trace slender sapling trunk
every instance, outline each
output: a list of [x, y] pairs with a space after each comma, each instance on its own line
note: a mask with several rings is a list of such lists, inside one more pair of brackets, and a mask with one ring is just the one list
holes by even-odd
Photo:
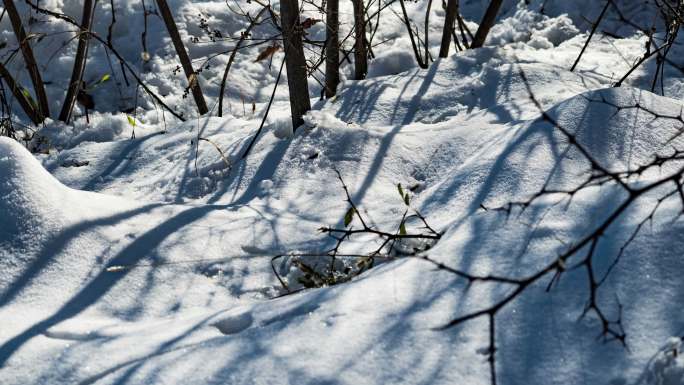
[[472, 48], [479, 48], [483, 46], [487, 36], [491, 28], [494, 24], [499, 11], [502, 4], [504, 0], [491, 0], [483, 18], [476, 33], [470, 46]]
[[303, 44], [302, 39], [303, 33], [303, 29], [299, 20], [299, 7], [298, 0], [281, 0], [280, 7], [282, 24], [283, 42], [286, 64], [292, 121], [293, 131], [303, 124], [303, 115], [311, 109], [308, 89], [307, 76], [307, 67], [303, 49]]
[[446, 11], [445, 20], [443, 28], [439, 57], [446, 58], [448, 55], [455, 24], [456, 22], [456, 15], [458, 8], [458, 0], [448, 0]]
[[29, 40], [23, 27], [22, 22], [13, 0], [3, 0], [5, 9], [10, 19], [11, 24], [18, 42], [28, 71], [38, 100], [38, 112], [41, 118], [40, 121], [42, 122], [44, 118], [50, 116], [48, 101], [43, 81], [39, 71], [38, 66], [29, 43]]
[[82, 84], [83, 80], [83, 76], [86, 65], [90, 31], [94, 13], [94, 0], [86, 0], [84, 1], [82, 18], [79, 35], [77, 51], [70, 81], [65, 99], [58, 119], [68, 124], [71, 117], [74, 105], [76, 101], [78, 94], [83, 88]]
[[360, 80], [365, 78], [368, 71], [368, 58], [365, 34], [365, 13], [364, 0], [352, 0], [354, 15], [355, 41], [355, 79]]
[[340, 80], [339, 69], [339, 0], [328, 0], [326, 8], [326, 22], [327, 26], [326, 47], [325, 49], [326, 57], [325, 90], [325, 96], [329, 98], [335, 95]]
[[173, 18], [173, 16], [166, 0], [156, 0], [160, 12], [168, 31], [188, 81], [190, 89], [198, 109], [199, 114], [204, 115], [209, 111], [203, 95], [196, 72], [194, 70], [190, 59], [181, 39], [180, 34]]

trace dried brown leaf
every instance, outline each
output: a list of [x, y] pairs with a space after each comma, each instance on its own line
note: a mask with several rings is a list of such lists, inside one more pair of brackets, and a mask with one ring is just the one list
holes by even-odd
[[261, 61], [270, 57], [280, 50], [281, 47], [277, 44], [273, 44], [275, 45], [267, 47], [265, 49], [260, 52], [255, 61], [256, 62], [257, 62]]

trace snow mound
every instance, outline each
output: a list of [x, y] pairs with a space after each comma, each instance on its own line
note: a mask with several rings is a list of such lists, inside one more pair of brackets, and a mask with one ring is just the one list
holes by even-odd
[[497, 46], [519, 42], [527, 43], [531, 46], [538, 49], [548, 49], [558, 45], [567, 40], [577, 35], [580, 31], [573, 25], [573, 21], [566, 15], [563, 15], [553, 18], [543, 15], [538, 12], [526, 9], [520, 2], [519, 7], [513, 16], [504, 19], [493, 27], [487, 38], [487, 44]]
[[395, 75], [400, 73], [417, 67], [417, 63], [414, 55], [412, 51], [406, 49], [406, 47], [395, 44], [394, 46], [383, 50], [373, 59], [369, 63], [369, 68], [367, 78], [379, 77], [389, 75]]
[[[512, 125], [503, 135], [482, 148], [461, 164], [453, 166], [441, 183], [426, 191], [423, 197], [427, 207], [434, 207], [436, 212], [449, 200], [454, 207], [469, 208], [466, 212], [470, 213], [482, 205], [486, 207], [496, 207], [509, 201], [525, 199], [538, 191], [546, 184], [551, 189], [569, 189], [581, 182], [591, 170], [590, 162], [573, 146], [569, 144], [568, 137], [550, 123], [541, 118]], [[682, 105], [676, 101], [641, 90], [629, 88], [611, 88], [583, 93], [562, 102], [548, 110], [548, 114], [570, 134], [577, 139], [578, 143], [603, 167], [612, 172], [632, 170], [653, 160], [656, 155], [664, 155], [683, 143], [682, 137], [677, 136], [683, 128], [680, 118]], [[664, 176], [667, 171], [672, 172], [676, 163], [672, 162], [669, 168], [661, 168], [645, 174], [644, 178]]]
[[36, 158], [17, 142], [6, 138], [0, 138], [0, 233], [0, 307], [16, 299], [18, 294], [34, 279], [40, 270], [45, 268], [47, 280], [61, 289], [41, 293], [40, 289], [23, 295], [22, 302], [56, 303], [70, 288], [75, 290], [80, 285], [79, 280], [92, 262], [96, 261], [97, 251], [104, 241], [96, 234], [86, 234], [90, 226], [95, 227], [93, 220], [136, 206], [120, 199], [90, 192], [76, 191], [63, 185], [47, 172]]
[[[221, 185], [247, 140], [252, 128], [245, 121], [231, 117], [219, 118], [213, 117], [199, 119], [170, 128], [167, 132], [157, 132], [140, 135], [136, 138], [104, 143], [85, 143], [75, 148], [42, 156], [44, 166], [64, 183], [74, 188], [95, 191], [149, 201], [180, 202], [191, 199], [195, 200], [215, 192]], [[126, 179], [126, 184], [120, 184], [119, 178]]]
[[65, 213], [59, 209], [64, 203], [67, 189], [45, 170], [37, 159], [27, 150], [17, 142], [8, 138], [0, 137], [0, 243], [38, 243], [41, 239], [32, 238], [48, 231], [58, 228], [64, 221]]
[[[542, 106], [603, 167], [612, 171], [632, 170], [681, 145], [681, 103], [630, 88], [606, 89], [643, 53], [643, 38], [617, 39], [596, 35], [575, 72], [568, 71], [587, 38], [577, 34], [596, 18], [604, 2], [552, 0], [506, 1], [487, 43], [505, 45], [464, 51], [432, 63], [428, 69], [416, 69], [404, 25], [387, 13], [373, 38], [375, 58], [370, 64], [369, 80], [342, 82], [337, 97], [316, 103], [296, 132], [290, 125], [286, 78], [278, 88], [265, 130], [255, 139], [283, 54], [281, 50], [272, 60], [253, 61], [263, 46], [245, 47], [235, 59], [225, 93], [224, 118], [196, 118], [194, 104], [182, 96], [186, 84], [165, 28], [159, 17], [142, 18], [139, 1], [98, 2], [97, 15], [104, 16], [113, 3], [118, 20], [112, 31], [114, 44], [154, 92], [188, 121], [181, 125], [112, 69], [102, 48], [93, 43], [85, 76], [97, 106], [86, 123], [83, 109], [76, 105], [73, 127], [50, 121], [39, 131], [57, 151], [38, 156], [54, 179], [19, 144], [0, 140], [0, 383], [157, 384], [206, 383], [225, 384], [490, 384], [487, 358], [490, 326], [485, 316], [449, 330], [434, 330], [455, 318], [491, 304], [509, 293], [510, 286], [469, 283], [416, 258], [382, 263], [348, 283], [274, 298], [283, 292], [274, 272], [291, 279], [293, 268], [280, 254], [329, 251], [336, 241], [315, 231], [323, 225], [340, 226], [349, 206], [335, 171], [339, 171], [352, 199], [374, 228], [396, 230], [406, 206], [397, 193], [398, 182], [411, 194], [411, 202], [444, 237], [427, 252], [434, 260], [473, 274], [526, 277], [555, 260], [623, 202], [627, 194], [613, 183], [587, 188], [571, 197], [558, 193], [538, 200], [524, 211], [493, 210], [512, 201], [524, 201], [544, 187], [575, 188], [590, 171], [590, 164], [566, 135], [543, 119], [529, 98], [528, 85]], [[622, 313], [630, 354], [616, 344], [601, 345], [594, 340], [602, 325], [594, 313], [578, 320], [590, 294], [583, 269], [570, 269], [547, 291], [550, 275], [539, 280], [497, 314], [496, 371], [504, 384], [682, 384], [681, 334], [682, 328], [684, 225], [678, 196], [659, 200], [671, 185], [639, 198], [601, 235], [593, 266], [598, 277], [611, 269], [596, 299], [611, 321]], [[169, 2], [189, 53], [196, 67], [208, 104], [215, 105], [227, 54], [247, 25], [220, 0]], [[46, 63], [71, 27], [17, 4], [37, 38], [33, 45], [44, 72], [52, 112], [59, 110], [76, 44], [69, 44]], [[489, 1], [461, 1], [468, 26], [474, 31]], [[74, 0], [48, 0], [40, 4], [79, 19], [82, 4]], [[436, 58], [444, 11], [433, 4], [430, 52]], [[405, 4], [421, 35], [427, 0]], [[634, 186], [669, 175], [672, 164], [629, 180]], [[368, 252], [369, 237], [356, 236], [343, 246], [351, 251]], [[640, 69], [625, 84], [651, 87], [652, 77]], [[318, 23], [306, 31], [309, 39], [323, 42], [326, 25]], [[263, 22], [250, 37], [257, 41], [278, 31]], [[16, 47], [8, 18], [0, 32], [12, 49]], [[104, 37], [111, 20], [97, 16], [95, 30]], [[351, 4], [346, 1], [340, 14], [348, 30]], [[241, 9], [253, 15], [259, 4], [239, 1]], [[615, 15], [609, 13], [601, 29], [613, 30]], [[141, 56], [143, 26], [152, 37]], [[636, 3], [626, 15], [649, 15]], [[632, 240], [618, 263], [612, 264], [628, 238]], [[651, 214], [648, 224], [633, 239], [629, 236]], [[245, 160], [241, 155], [254, 138], [254, 148]], [[310, 89], [315, 96], [322, 88], [311, 78]], [[23, 69], [21, 60], [8, 63], [12, 71]], [[306, 4], [304, 17], [321, 15]], [[226, 38], [213, 41], [208, 31], [218, 31]], [[112, 80], [97, 85], [106, 73]], [[421, 225], [409, 221], [409, 232]], [[678, 85], [664, 84], [668, 93]]]
[[[624, 198], [614, 187], [594, 188], [576, 196], [570, 204], [557, 205], [560, 198], [543, 200], [519, 217], [485, 209], [530, 196], [549, 179], [557, 186], [574, 186], [589, 164], [568, 146], [567, 138], [535, 114], [532, 120], [497, 123], [485, 118], [453, 116], [431, 124], [414, 122], [390, 126], [350, 123], [336, 114], [336, 103], [348, 103], [347, 96], [307, 115], [305, 124], [287, 141], [263, 133], [245, 162], [236, 163], [202, 204], [161, 204], [104, 224], [82, 227], [74, 241], [81, 248], [29, 254], [34, 259], [50, 256], [60, 268], [56, 274], [41, 271], [33, 280], [12, 292], [24, 302], [31, 292], [48, 292], [33, 303], [57, 303], [57, 312], [46, 314], [21, 313], [13, 306], [0, 307], [14, 325], [10, 331], [0, 330], [0, 361], [8, 362], [7, 383], [58, 382], [66, 376], [74, 382], [129, 383], [316, 383], [325, 378], [340, 384], [410, 383], [489, 383], [485, 351], [488, 342], [486, 318], [444, 332], [433, 329], [464, 313], [483, 307], [505, 294], [504, 288], [485, 285], [469, 288], [463, 280], [416, 259], [383, 264], [347, 284], [310, 291], [270, 301], [260, 301], [278, 288], [269, 263], [271, 256], [292, 251], [318, 251], [331, 244], [315, 232], [322, 225], [339, 223], [348, 207], [333, 168], [340, 171], [355, 202], [379, 229], [395, 227], [405, 205], [398, 199], [396, 183], [412, 188], [413, 203], [444, 236], [428, 253], [439, 262], [474, 273], [524, 276], [549, 262]], [[498, 315], [497, 372], [508, 383], [631, 383], [682, 321], [671, 309], [682, 294], [682, 225], [670, 220], [681, 207], [668, 201], [654, 219], [652, 235], [637, 237], [606, 282], [600, 298], [611, 318], [616, 312], [612, 294], [621, 297], [634, 363], [627, 363], [622, 347], [595, 343], [599, 322], [591, 316], [576, 322], [587, 299], [586, 282], [578, 271], [569, 272], [551, 292], [544, 291], [547, 281], [535, 285]], [[559, 102], [547, 112], [574, 134], [604, 166], [617, 170], [642, 165], [655, 153], [667, 150], [666, 142], [682, 123], [629, 107], [637, 104], [662, 115], [677, 115], [681, 109], [679, 102], [624, 87], [590, 92]], [[118, 177], [93, 187], [125, 191], [140, 201], [155, 189], [156, 175], [168, 175], [169, 186], [195, 173], [192, 140], [200, 132], [219, 146], [232, 161], [253, 135], [253, 128], [233, 120], [208, 119], [174, 128], [171, 132], [123, 142], [82, 145], [45, 161], [49, 166], [67, 159], [86, 160]], [[622, 218], [598, 246], [597, 271], [603, 271], [636, 224], [647, 215], [656, 197], [648, 197]], [[85, 195], [56, 186], [67, 193], [65, 211], [97, 204], [102, 210], [111, 205], [102, 194]], [[75, 185], [99, 175], [86, 167], [57, 167], [55, 172]], [[214, 148], [203, 141], [197, 169], [202, 173], [221, 160]], [[433, 113], [446, 103], [446, 85], [441, 94], [423, 95]], [[655, 373], [677, 373], [678, 364], [654, 367]], [[454, 67], [434, 77], [447, 85]], [[358, 84], [356, 91], [371, 90], [371, 80]], [[411, 71], [397, 78], [410, 88]], [[13, 144], [11, 153], [28, 155]]]
[[[427, 124], [443, 122], [455, 116], [482, 117], [489, 121], [498, 123], [531, 118], [539, 113], [529, 100], [525, 84], [520, 76], [520, 71], [524, 70], [532, 87], [544, 107], [548, 108], [573, 96], [603, 86], [596, 76], [586, 76], [568, 71], [553, 60], [553, 54], [543, 54], [550, 63], [528, 63], [529, 59], [521, 60], [510, 49], [485, 47], [477, 50], [468, 50], [444, 59], [439, 59], [425, 69], [403, 67], [390, 70], [383, 64], [382, 53], [378, 58], [378, 74], [388, 75], [356, 82], [344, 82], [336, 98], [326, 103], [322, 109], [332, 113], [345, 122], [368, 125], [405, 125], [418, 122]], [[387, 58], [396, 56], [391, 50]], [[395, 71], [404, 71], [395, 75], [388, 74]], [[535, 49], [531, 54], [542, 56]], [[407, 58], [399, 62], [410, 63]]]

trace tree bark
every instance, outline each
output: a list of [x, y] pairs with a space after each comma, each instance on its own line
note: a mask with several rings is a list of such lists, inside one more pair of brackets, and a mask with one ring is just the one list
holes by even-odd
[[204, 115], [209, 111], [201, 89], [197, 75], [193, 68], [189, 57], [181, 39], [179, 32], [173, 18], [173, 16], [166, 0], [156, 0], [160, 12], [171, 38], [185, 74], [188, 80], [189, 86], [198, 109], [200, 115]]
[[94, 0], [84, 0], [83, 12], [79, 35], [79, 40], [74, 64], [70, 81], [65, 99], [58, 119], [68, 124], [71, 117], [74, 105], [78, 94], [82, 87], [83, 76], [86, 65], [90, 31], [94, 13]]
[[8, 15], [16, 37], [19, 43], [27, 70], [29, 73], [38, 101], [38, 112], [41, 122], [50, 115], [48, 101], [43, 81], [41, 76], [34, 56], [18, 12], [14, 4], [13, 0], [3, 0], [5, 9]]
[[24, 93], [23, 87], [20, 86], [14, 79], [5, 66], [0, 63], [0, 75], [10, 89], [14, 97], [18, 102], [22, 109], [33, 123], [37, 125], [41, 123], [44, 119], [42, 115], [36, 109], [37, 106], [30, 101]]
[[282, 24], [283, 38], [289, 92], [293, 131], [304, 123], [302, 118], [305, 113], [311, 109], [308, 89], [307, 76], [307, 68], [303, 48], [302, 38], [303, 30], [299, 21], [299, 9], [298, 0], [281, 0], [280, 8]]
[[426, 68], [431, 57], [429, 50], [429, 18], [432, 4], [433, 0], [428, 0], [428, 4], [425, 17], [424, 28], [424, 63]]
[[365, 34], [365, 13], [364, 0], [352, 0], [354, 16], [355, 40], [355, 79], [360, 80], [365, 79], [368, 69], [368, 59]]
[[340, 80], [339, 69], [339, 0], [327, 0], [326, 15], [327, 32], [325, 53], [326, 53], [325, 93], [325, 97], [329, 98], [335, 95]]
[[445, 20], [443, 28], [442, 38], [441, 43], [439, 56], [445, 59], [448, 55], [455, 24], [456, 22], [456, 14], [458, 10], [458, 0], [448, 0], [446, 11]]
[[496, 20], [497, 15], [502, 4], [504, 0], [491, 0], [491, 1], [481, 22], [470, 46], [472, 48], [479, 48], [483, 46], [487, 36], [491, 28], [494, 24]]

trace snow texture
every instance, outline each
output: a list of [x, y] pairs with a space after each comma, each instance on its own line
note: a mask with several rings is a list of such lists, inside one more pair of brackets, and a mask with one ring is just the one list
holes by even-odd
[[[284, 76], [263, 130], [246, 160], [241, 158], [262, 119], [283, 55], [255, 63], [259, 46], [241, 52], [231, 70], [224, 117], [196, 117], [191, 100], [182, 97], [186, 84], [163, 25], [157, 16], [149, 16], [147, 51], [151, 60], [143, 60], [141, 3], [117, 0], [113, 42], [155, 92], [188, 120], [180, 123], [113, 71], [101, 46], [91, 47], [86, 76], [91, 85], [108, 72], [114, 78], [92, 89], [97, 107], [87, 121], [79, 106], [71, 125], [49, 120], [29, 145], [44, 151], [33, 155], [21, 142], [0, 137], [0, 384], [489, 384], [487, 318], [478, 318], [449, 330], [437, 330], [450, 320], [498, 301], [511, 287], [491, 284], [473, 285], [420, 259], [402, 258], [382, 263], [347, 283], [285, 295], [274, 271], [294, 286], [301, 272], [282, 254], [323, 252], [335, 244], [317, 231], [322, 226], [341, 226], [348, 207], [336, 170], [365, 216], [380, 229], [396, 229], [405, 206], [396, 191], [398, 182], [411, 191], [411, 202], [443, 236], [427, 254], [436, 261], [474, 274], [525, 277], [553, 261], [574, 242], [589, 233], [628, 197], [613, 183], [587, 188], [571, 197], [554, 193], [511, 215], [491, 209], [528, 198], [541, 188], [570, 189], [579, 185], [592, 166], [563, 133], [543, 118], [529, 96], [528, 85], [544, 110], [570, 133], [605, 169], [616, 172], [635, 169], [684, 145], [680, 121], [663, 116], [681, 117], [684, 77], [670, 66], [660, 95], [650, 92], [654, 63], [639, 68], [620, 89], [611, 87], [643, 52], [645, 37], [610, 18], [606, 28], [627, 37], [596, 36], [574, 73], [569, 70], [586, 38], [586, 18], [596, 19], [603, 1], [504, 1], [500, 20], [482, 49], [459, 52], [418, 69], [400, 20], [389, 11], [374, 38], [378, 45], [366, 81], [347, 80], [353, 66], [347, 62], [337, 97], [315, 102], [302, 127], [292, 130]], [[663, 186], [639, 198], [607, 230], [597, 245], [596, 274], [610, 272], [597, 298], [611, 320], [618, 316], [621, 304], [629, 349], [596, 341], [602, 325], [594, 313], [580, 318], [589, 294], [586, 273], [571, 269], [547, 292], [549, 278], [535, 283], [497, 315], [497, 372], [500, 384], [612, 384], [683, 385], [684, 228], [679, 197], [660, 199], [669, 191]], [[225, 1], [169, 1], [195, 64], [232, 47], [233, 41], [210, 42], [201, 23], [238, 37], [247, 22], [227, 11]], [[36, 22], [31, 32], [53, 32], [35, 45], [53, 111], [60, 108], [73, 62], [75, 43], [60, 50], [64, 21]], [[218, 55], [198, 77], [211, 107], [216, 104], [226, 55]], [[636, 187], [674, 174], [683, 164], [676, 162], [628, 181]], [[461, 0], [462, 13], [473, 30], [487, 2]], [[438, 6], [430, 25], [431, 53], [436, 58], [444, 13]], [[81, 2], [48, 0], [39, 4], [80, 18]], [[98, 2], [96, 31], [106, 37], [110, 2]], [[349, 240], [344, 252], [367, 252], [374, 241], [364, 236]], [[659, 209], [611, 268], [623, 245], [657, 205]], [[421, 33], [425, 1], [406, 4]], [[0, 23], [0, 39], [17, 46], [6, 17]], [[307, 31], [311, 39], [325, 39], [322, 22]], [[650, 7], [628, 6], [630, 15], [648, 15]], [[351, 2], [341, 2], [343, 20], [351, 18]], [[273, 27], [263, 26], [253, 36], [270, 36]], [[311, 79], [312, 99], [322, 87]], [[22, 67], [20, 58], [9, 64], [15, 72]], [[254, 14], [255, 3], [239, 2]], [[669, 57], [681, 57], [681, 45]], [[17, 1], [23, 16], [29, 8]]]

